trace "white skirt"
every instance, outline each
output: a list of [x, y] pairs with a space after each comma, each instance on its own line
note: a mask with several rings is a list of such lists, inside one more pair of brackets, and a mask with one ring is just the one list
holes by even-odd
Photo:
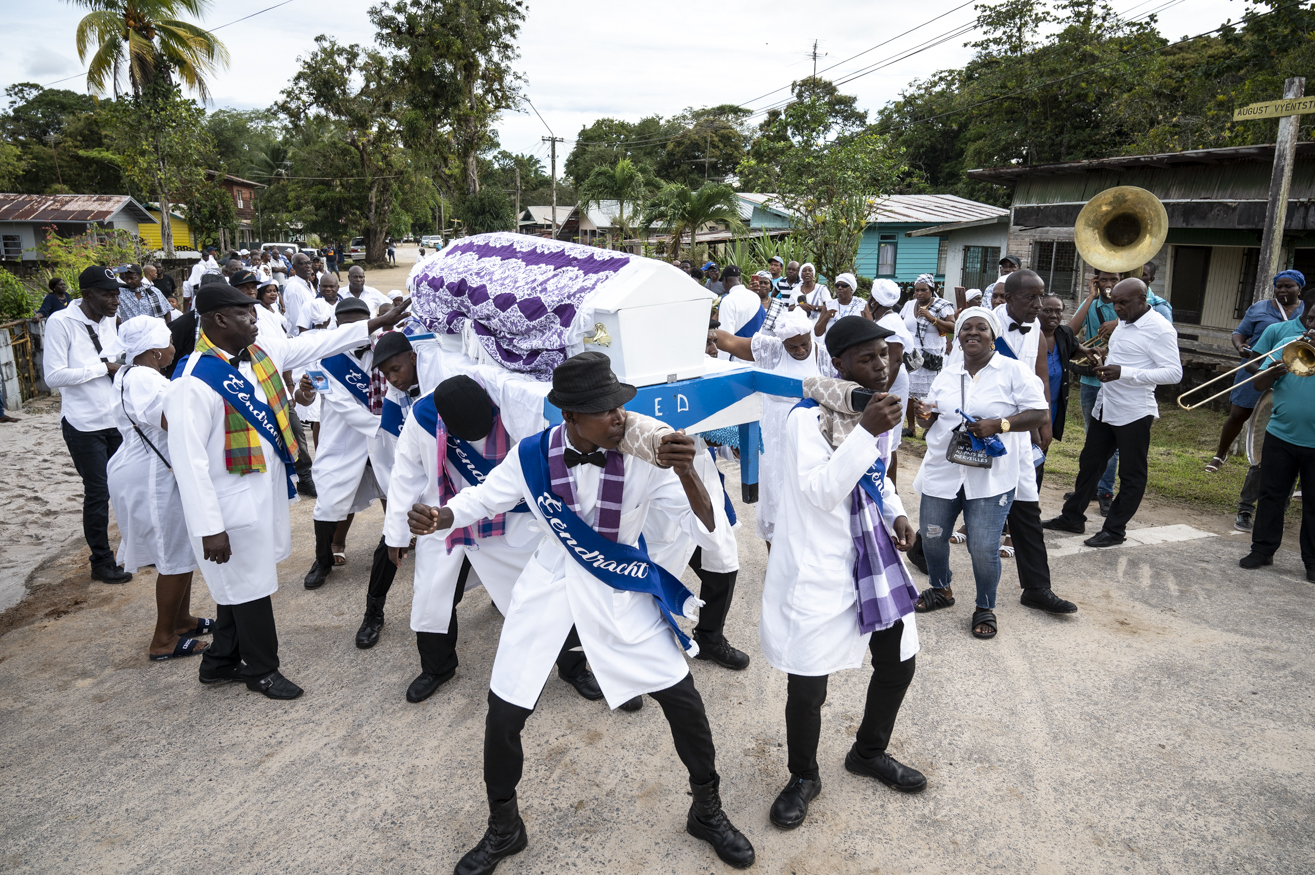
[[131, 573], [154, 564], [158, 573], [164, 575], [185, 574], [199, 567], [189, 540], [180, 493], [174, 475], [136, 433], [132, 433], [109, 461], [107, 468], [108, 486], [121, 538], [115, 560]]

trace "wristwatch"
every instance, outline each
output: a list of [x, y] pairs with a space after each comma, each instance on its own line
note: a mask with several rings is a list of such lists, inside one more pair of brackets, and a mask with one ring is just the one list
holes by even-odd
[[1010, 430], [1010, 421], [1006, 418], [1001, 418], [1001, 433], [1008, 433]]

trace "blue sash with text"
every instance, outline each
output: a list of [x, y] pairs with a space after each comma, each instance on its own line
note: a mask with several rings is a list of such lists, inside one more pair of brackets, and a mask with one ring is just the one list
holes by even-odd
[[381, 417], [381, 428], [395, 437], [399, 437], [405, 420], [405, 415], [402, 407], [390, 399], [384, 398]]
[[551, 478], [548, 460], [548, 428], [537, 439], [529, 438], [520, 443], [518, 449], [525, 481], [553, 535], [559, 538], [572, 558], [602, 583], [617, 590], [649, 594], [654, 598], [682, 648], [691, 655], [697, 654], [697, 648], [675, 622], [674, 615], [683, 615], [684, 604], [694, 596], [676, 577], [652, 561], [645, 549], [610, 541], [588, 525], [550, 489]]
[[322, 360], [321, 365], [327, 372], [334, 376], [337, 381], [346, 387], [357, 400], [369, 410], [370, 405], [369, 394], [370, 378], [353, 359], [344, 353]]

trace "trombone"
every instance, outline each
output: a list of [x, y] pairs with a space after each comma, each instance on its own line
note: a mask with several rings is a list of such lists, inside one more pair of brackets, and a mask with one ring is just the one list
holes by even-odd
[[[1109, 335], [1102, 336], [1098, 334], [1082, 342], [1082, 346], [1090, 351], [1095, 351], [1108, 352]], [[1083, 356], [1072, 359], [1072, 363], [1083, 365], [1090, 364], [1095, 364], [1091, 356], [1083, 355]]]
[[1185, 410], [1194, 410], [1232, 391], [1235, 386], [1244, 384], [1258, 377], [1264, 371], [1259, 371], [1236, 384], [1230, 385], [1225, 389], [1190, 405], [1183, 401], [1186, 397], [1232, 375], [1253, 364], [1263, 365], [1267, 361], [1273, 361], [1275, 355], [1280, 354], [1282, 362], [1295, 377], [1307, 377], [1315, 374], [1315, 346], [1306, 335], [1302, 334], [1265, 354], [1261, 360], [1252, 359], [1209, 380], [1181, 394], [1177, 399], [1178, 405]]

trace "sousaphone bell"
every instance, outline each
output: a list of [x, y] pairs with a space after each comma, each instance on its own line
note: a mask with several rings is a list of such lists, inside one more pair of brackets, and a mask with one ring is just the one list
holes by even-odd
[[1166, 241], [1169, 227], [1167, 212], [1158, 198], [1150, 192], [1136, 186], [1118, 186], [1099, 193], [1088, 201], [1079, 214], [1074, 229], [1074, 240], [1077, 251], [1088, 265], [1099, 271], [1122, 273], [1138, 270], [1158, 253]]

